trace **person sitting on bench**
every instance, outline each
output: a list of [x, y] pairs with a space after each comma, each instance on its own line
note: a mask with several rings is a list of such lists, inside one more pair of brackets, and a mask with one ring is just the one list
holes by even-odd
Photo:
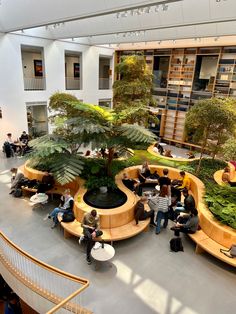
[[175, 236], [179, 236], [180, 231], [181, 232], [184, 233], [188, 233], [192, 234], [196, 232], [198, 229], [199, 220], [198, 213], [197, 209], [194, 207], [192, 208], [191, 209], [190, 214], [188, 214], [182, 215], [178, 217], [177, 222], [174, 227], [173, 227], [170, 229], [174, 231]]
[[136, 225], [138, 225], [139, 221], [145, 220], [148, 218], [150, 218], [150, 225], [152, 226], [156, 226], [155, 222], [154, 221], [154, 210], [152, 209], [149, 210], [151, 211], [146, 211], [144, 208], [144, 204], [147, 203], [147, 197], [144, 196], [143, 195], [137, 203], [134, 210], [134, 218], [135, 216]]
[[183, 204], [180, 202], [177, 203], [177, 208], [176, 206], [175, 211], [180, 212], [184, 212], [189, 213], [191, 209], [195, 207], [195, 202], [194, 198], [189, 192], [187, 188], [184, 188], [182, 191], [182, 193], [184, 197], [184, 202]]
[[23, 173], [20, 172], [19, 173], [17, 168], [11, 168], [10, 171], [12, 174], [12, 182], [10, 190], [10, 193], [8, 194], [12, 194], [14, 193], [16, 189], [21, 188], [22, 182], [25, 179]]
[[131, 180], [125, 172], [123, 175], [123, 177], [122, 181], [125, 186], [130, 190], [134, 192], [134, 190], [135, 192], [138, 185], [138, 182], [136, 180], [132, 179]]
[[68, 189], [67, 188], [64, 192], [62, 198], [61, 196], [61, 201], [59, 207], [53, 209], [53, 211], [44, 219], [49, 218], [53, 218], [53, 224], [51, 227], [52, 229], [56, 227], [58, 224], [59, 223], [58, 218], [58, 213], [73, 212], [74, 200], [70, 193], [70, 190]]
[[37, 193], [45, 193], [47, 191], [51, 190], [53, 187], [55, 183], [55, 181], [53, 177], [50, 173], [46, 172], [44, 176], [42, 178], [41, 182], [39, 184], [37, 191]]
[[96, 210], [93, 209], [91, 212], [84, 214], [83, 220], [82, 221], [81, 226], [83, 229], [83, 236], [80, 237], [79, 243], [81, 244], [84, 239], [87, 243], [86, 248], [86, 259], [88, 264], [92, 263], [90, 254], [92, 248], [94, 244], [94, 239], [100, 236], [104, 233], [100, 230], [99, 231], [100, 226], [100, 222], [99, 217]]
[[234, 186], [236, 186], [236, 182], [232, 182], [230, 179], [230, 167], [226, 166], [228, 167], [225, 167], [222, 175], [222, 182], [226, 183], [227, 184], [228, 184], [233, 187]]

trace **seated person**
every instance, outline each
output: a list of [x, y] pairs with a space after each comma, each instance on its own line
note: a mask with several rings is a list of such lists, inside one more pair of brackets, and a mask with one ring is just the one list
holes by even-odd
[[134, 210], [134, 215], [136, 223], [137, 226], [138, 224], [138, 222], [144, 220], [148, 219], [146, 218], [151, 218], [150, 223], [150, 225], [155, 226], [156, 226], [155, 222], [154, 221], [154, 210], [152, 209], [149, 210], [151, 211], [146, 211], [144, 208], [144, 204], [147, 203], [147, 197], [144, 196], [143, 195], [137, 203]]
[[158, 180], [160, 176], [158, 174], [156, 170], [155, 169], [154, 173], [149, 176], [149, 179], [156, 180]]
[[91, 157], [91, 151], [89, 150], [87, 150], [84, 156], [87, 157]]
[[49, 219], [53, 218], [53, 224], [51, 227], [52, 229], [56, 227], [58, 224], [59, 223], [58, 218], [58, 213], [73, 212], [74, 200], [70, 193], [70, 189], [66, 189], [63, 194], [61, 198], [61, 203], [60, 201], [59, 207], [53, 209], [53, 211], [44, 219], [49, 218]]
[[86, 254], [86, 259], [88, 264], [91, 264], [91, 255], [90, 257], [91, 250], [94, 244], [94, 239], [97, 237], [102, 235], [103, 233], [100, 229], [99, 231], [100, 226], [99, 215], [98, 217], [97, 211], [93, 209], [91, 212], [85, 213], [82, 221], [81, 226], [83, 229], [83, 236], [80, 237], [79, 243], [81, 244], [82, 241], [85, 240], [87, 241]]
[[141, 168], [140, 170], [139, 168], [139, 172], [138, 177], [140, 182], [143, 183], [145, 182], [147, 177], [149, 177], [151, 173], [149, 167], [147, 160], [146, 162], [144, 162]]
[[161, 155], [163, 155], [164, 151], [163, 147], [159, 144], [161, 143], [156, 143], [153, 148], [153, 151], [160, 154]]
[[180, 183], [181, 182], [183, 183], [181, 184], [173, 184], [171, 190], [172, 195], [176, 196], [177, 200], [177, 202], [180, 202], [181, 200], [181, 192], [185, 187], [188, 191], [190, 188], [190, 179], [186, 174], [184, 171], [180, 171], [179, 175], [180, 173], [181, 180], [173, 180], [173, 183], [175, 183], [175, 181]]
[[199, 222], [198, 212], [196, 208], [194, 206], [191, 210], [189, 216], [187, 213], [185, 217], [183, 217], [183, 216], [178, 219], [177, 222], [174, 227], [173, 227], [170, 229], [174, 231], [175, 236], [179, 236], [179, 234], [180, 232], [193, 234], [194, 233], [198, 230], [198, 226]]
[[138, 182], [136, 180], [132, 179], [131, 180], [125, 172], [123, 175], [123, 177], [122, 181], [125, 186], [132, 191], [135, 191], [137, 186], [138, 186]]
[[177, 203], [177, 208], [176, 206], [175, 211], [180, 212], [185, 212], [189, 213], [191, 209], [191, 208], [195, 208], [195, 202], [194, 197], [190, 194], [187, 188], [184, 188], [182, 191], [182, 193], [184, 197], [184, 204], [183, 204], [180, 202]]
[[230, 168], [228, 165], [226, 168], [225, 166], [222, 176], [222, 182], [225, 182], [223, 183], [228, 184], [233, 187], [234, 186], [236, 186], [236, 182], [231, 181], [230, 178]]
[[15, 143], [12, 138], [12, 134], [10, 132], [9, 134], [8, 132], [7, 137], [4, 144], [6, 143], [10, 144], [10, 146], [13, 152], [16, 152], [17, 146], [16, 147]]
[[39, 184], [37, 191], [37, 193], [46, 193], [44, 192], [48, 191], [53, 188], [53, 187], [55, 183], [55, 181], [53, 177], [50, 173], [46, 172], [45, 171], [45, 175], [42, 177], [42, 181]]
[[172, 150], [165, 150], [164, 156], [166, 157], [173, 158], [171, 151]]
[[11, 168], [10, 171], [12, 174], [12, 182], [10, 190], [10, 193], [8, 194], [12, 194], [14, 193], [16, 189], [21, 188], [23, 180], [25, 179], [23, 173], [19, 172], [17, 168]]
[[193, 152], [191, 151], [190, 151], [186, 154], [188, 157], [188, 159], [192, 159], [196, 157], [195, 156]]
[[27, 131], [23, 131], [20, 137], [19, 138], [20, 142], [24, 144], [28, 144], [29, 140], [29, 135], [25, 132]]

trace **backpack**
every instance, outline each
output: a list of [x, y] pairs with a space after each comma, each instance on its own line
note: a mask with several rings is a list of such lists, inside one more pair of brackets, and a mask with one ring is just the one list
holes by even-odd
[[184, 251], [181, 238], [177, 237], [176, 238], [172, 238], [170, 241], [170, 250], [174, 252], [183, 251]]
[[22, 190], [19, 188], [18, 188], [14, 191], [13, 196], [17, 198], [18, 198], [22, 196]]
[[236, 245], [232, 245], [229, 250], [221, 249], [220, 248], [220, 252], [229, 257], [232, 258], [236, 257]]
[[63, 212], [62, 218], [62, 222], [73, 222], [75, 218], [73, 213], [71, 212], [65, 212], [64, 214]]

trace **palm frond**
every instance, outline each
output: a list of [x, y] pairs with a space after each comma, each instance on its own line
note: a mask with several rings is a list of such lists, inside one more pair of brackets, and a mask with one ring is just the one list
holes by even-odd
[[57, 159], [53, 165], [51, 169], [52, 172], [54, 176], [55, 180], [61, 184], [65, 184], [70, 182], [80, 175], [83, 169], [83, 161], [76, 156], [68, 154], [61, 154]]
[[156, 137], [157, 136], [145, 128], [136, 124], [131, 125], [129, 124], [124, 124], [120, 126], [119, 129], [121, 131], [121, 135], [127, 138], [131, 141], [134, 142], [147, 143], [151, 143], [155, 141]]
[[40, 137], [33, 140], [29, 142], [29, 146], [33, 148], [32, 152], [29, 155], [30, 158], [35, 157], [41, 157], [41, 158], [50, 156], [51, 155], [58, 153], [62, 153], [64, 151], [68, 151], [68, 143], [61, 139], [56, 135], [46, 135], [41, 137]]

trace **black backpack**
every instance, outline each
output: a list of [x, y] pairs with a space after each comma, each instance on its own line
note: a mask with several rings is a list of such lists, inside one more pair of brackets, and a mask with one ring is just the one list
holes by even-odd
[[67, 212], [63, 213], [62, 220], [62, 222], [73, 222], [75, 220], [75, 216], [74, 216], [73, 212], [69, 211], [71, 212]]
[[172, 238], [170, 241], [170, 250], [174, 252], [183, 251], [184, 251], [181, 238], [177, 237], [176, 238]]
[[18, 188], [14, 191], [13, 196], [17, 198], [18, 198], [22, 196], [22, 190], [19, 188]]

